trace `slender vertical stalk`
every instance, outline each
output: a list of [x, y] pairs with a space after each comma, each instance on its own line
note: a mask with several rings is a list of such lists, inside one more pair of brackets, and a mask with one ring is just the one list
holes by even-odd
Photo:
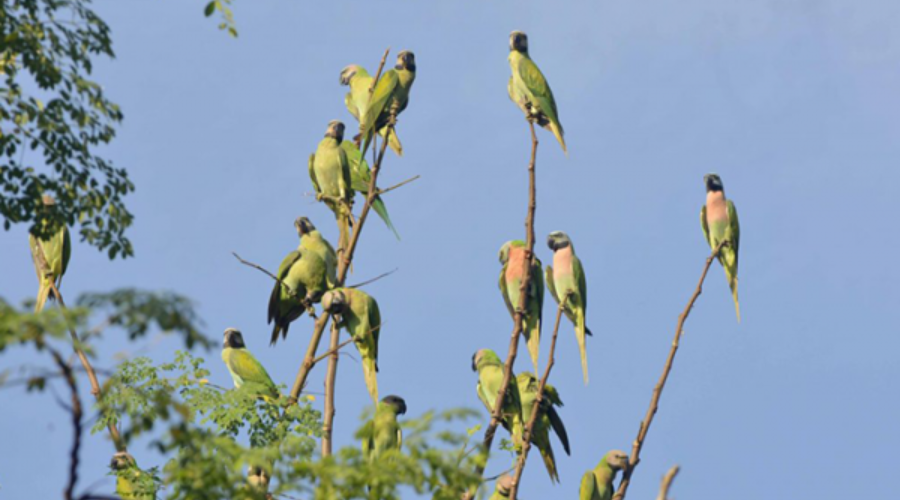
[[658, 495], [657, 500], [668, 500], [668, 493], [675, 476], [679, 473], [680, 469], [679, 465], [675, 465], [666, 473], [661, 482], [660, 491]]
[[73, 442], [70, 454], [69, 476], [64, 494], [64, 500], [74, 500], [74, 492], [78, 479], [78, 470], [80, 462], [80, 450], [83, 427], [82, 421], [83, 415], [83, 408], [78, 392], [76, 380], [71, 366], [65, 361], [60, 353], [54, 349], [48, 348], [55, 362], [60, 369], [64, 379], [70, 390], [71, 394], [71, 406], [70, 410], [73, 428]]
[[340, 331], [336, 322], [332, 322], [331, 332], [330, 347], [331, 352], [327, 370], [325, 386], [326, 397], [323, 426], [322, 447], [322, 456], [328, 456], [332, 454], [332, 439], [333, 423], [335, 412], [335, 406], [334, 399], [337, 368], [339, 333]]

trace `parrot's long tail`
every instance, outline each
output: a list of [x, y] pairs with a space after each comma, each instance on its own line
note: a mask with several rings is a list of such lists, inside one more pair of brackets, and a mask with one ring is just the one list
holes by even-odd
[[393, 225], [388, 214], [386, 207], [383, 201], [380, 196], [376, 196], [373, 201], [372, 208], [379, 216], [383, 220], [386, 225], [394, 234], [398, 241], [401, 239], [397, 231]]
[[567, 155], [567, 147], [565, 141], [563, 137], [563, 133], [561, 127], [558, 123], [554, 122], [550, 122], [549, 127], [551, 131], [560, 144], [565, 154]]
[[[403, 148], [401, 143], [396, 133], [396, 130], [393, 130], [388, 138], [388, 144], [393, 151], [399, 156], [403, 157]], [[387, 131], [387, 127], [383, 127], [378, 133], [383, 137], [385, 136]]]
[[586, 353], [586, 334], [585, 315], [583, 311], [577, 314], [576, 335], [580, 352], [584, 381], [585, 385], [588, 385], [589, 380], [588, 375], [588, 367]]
[[52, 280], [53, 279], [48, 277], [41, 280], [39, 291], [36, 298], [35, 309], [35, 313], [41, 312], [44, 308], [48, 299], [59, 299], [53, 291]]
[[366, 385], [369, 393], [373, 401], [377, 404], [379, 400], [377, 381], [377, 374], [376, 361], [370, 356], [363, 356], [363, 368]]
[[554, 453], [548, 441], [545, 446], [538, 446], [540, 452], [542, 456], [545, 465], [552, 481], [560, 482], [558, 472], [556, 467]]
[[735, 306], [736, 311], [737, 321], [740, 323], [741, 318], [738, 297], [738, 281], [736, 277], [729, 281], [729, 285], [731, 290]]
[[539, 373], [538, 368], [540, 341], [540, 319], [531, 315], [527, 315], [523, 321], [523, 333], [526, 338], [528, 350], [535, 367], [535, 373]]

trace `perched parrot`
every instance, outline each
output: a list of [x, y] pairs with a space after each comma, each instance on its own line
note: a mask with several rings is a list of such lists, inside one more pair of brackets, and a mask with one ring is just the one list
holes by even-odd
[[378, 399], [377, 373], [378, 369], [378, 347], [381, 325], [380, 311], [377, 302], [368, 294], [360, 290], [352, 288], [338, 288], [325, 293], [322, 300], [322, 307], [326, 313], [340, 316], [338, 327], [345, 328], [352, 337], [362, 359], [362, 363], [366, 385], [372, 399], [377, 403]]
[[[36, 299], [35, 312], [39, 312], [43, 309], [48, 298], [59, 299], [53, 291], [53, 284], [59, 289], [71, 255], [71, 241], [67, 226], [63, 225], [47, 238], [36, 238], [33, 234], [29, 234], [29, 244], [39, 284], [39, 291]], [[43, 211], [48, 212], [54, 209], [55, 201], [51, 195], [44, 195], [42, 200], [43, 204]], [[42, 227], [47, 228], [48, 222], [45, 218]]]
[[553, 266], [546, 266], [546, 282], [553, 297], [561, 303], [568, 294], [564, 310], [567, 317], [573, 323], [580, 352], [585, 385], [588, 383], [588, 372], [586, 352], [586, 335], [592, 335], [591, 331], [586, 327], [586, 317], [587, 295], [585, 274], [580, 260], [575, 253], [572, 242], [568, 235], [561, 231], [551, 232], [548, 238], [548, 246], [554, 252], [553, 261]]
[[241, 332], [234, 328], [229, 328], [224, 331], [223, 348], [221, 356], [233, 379], [234, 384], [237, 389], [248, 383], [259, 387], [260, 394], [273, 398], [277, 398], [279, 394], [277, 387], [263, 366], [246, 348]]
[[300, 236], [300, 243], [299, 250], [312, 252], [319, 256], [325, 264], [327, 289], [335, 288], [337, 282], [337, 269], [338, 263], [335, 251], [332, 246], [316, 228], [308, 218], [301, 217], [295, 220], [295, 226]]
[[[369, 103], [370, 89], [372, 85], [373, 77], [361, 66], [353, 64], [346, 67], [342, 70], [340, 77], [340, 83], [345, 86], [350, 86], [350, 91], [346, 94], [345, 101], [345, 105], [353, 117], [359, 122], [365, 115]], [[402, 156], [402, 145], [396, 133], [396, 129], [392, 131], [388, 138], [389, 145], [398, 156]], [[381, 127], [378, 132], [384, 139], [387, 132], [387, 127]], [[360, 122], [360, 130], [364, 125]], [[358, 140], [362, 136], [356, 136]]]
[[[481, 349], [474, 354], [472, 360], [472, 370], [477, 372], [479, 379], [476, 389], [479, 398], [485, 406], [489, 413], [493, 412], [503, 380], [504, 364], [493, 350], [487, 349]], [[522, 439], [525, 424], [523, 418], [523, 411], [516, 377], [511, 377], [503, 403], [500, 420], [505, 429], [509, 431], [516, 449], [521, 449]]]
[[[544, 388], [538, 416], [530, 440], [539, 449], [551, 479], [559, 483], [559, 477], [552, 448], [550, 442], [550, 428], [555, 431], [567, 455], [571, 455], [567, 433], [563, 423], [557, 412], [555, 407], [563, 407], [562, 402], [556, 389], [547, 383]], [[538, 391], [539, 380], [532, 372], [522, 372], [517, 375], [518, 388], [522, 407], [523, 419], [526, 425], [531, 419], [533, 405]]]
[[512, 487], [513, 477], [508, 474], [503, 474], [497, 479], [494, 492], [488, 500], [504, 500], [509, 499], [509, 495]]
[[512, 101], [519, 106], [529, 120], [534, 120], [540, 126], [551, 131], [562, 146], [563, 151], [567, 154], [563, 128], [559, 121], [556, 104], [550, 87], [540, 70], [530, 57], [528, 53], [528, 39], [526, 33], [515, 31], [510, 34], [510, 51], [509, 60], [512, 74], [508, 86], [508, 92]]
[[[364, 196], [368, 196], [369, 185], [371, 180], [371, 172], [368, 164], [362, 156], [356, 145], [349, 141], [342, 141], [341, 146], [346, 152], [350, 164], [351, 178], [351, 186], [353, 190], [360, 193]], [[372, 204], [372, 208], [379, 216], [394, 234], [399, 241], [400, 236], [392, 224], [385, 205], [380, 195], [375, 194]]]
[[327, 265], [316, 250], [309, 251], [303, 248], [304, 226], [295, 223], [301, 242], [297, 249], [289, 253], [283, 260], [278, 269], [277, 277], [281, 282], [276, 281], [271, 292], [268, 307], [268, 324], [274, 324], [270, 345], [275, 345], [280, 334], [282, 338], [286, 338], [290, 324], [300, 316], [304, 311], [312, 309], [312, 304], [320, 301], [322, 295], [328, 288], [329, 273]]
[[390, 395], [383, 399], [377, 405], [373, 419], [364, 426], [361, 432], [363, 438], [362, 443], [363, 455], [371, 462], [377, 461], [382, 454], [391, 449], [400, 451], [402, 443], [402, 430], [397, 420], [398, 415], [406, 414], [407, 408], [406, 403], [400, 396]]
[[613, 485], [617, 472], [628, 468], [628, 456], [625, 452], [618, 450], [612, 450], [607, 453], [596, 467], [591, 471], [587, 471], [583, 476], [580, 489], [579, 500], [611, 500], [615, 492]]
[[[511, 316], [515, 319], [516, 310], [520, 305], [520, 297], [521, 283], [525, 276], [527, 264], [525, 258], [527, 248], [525, 242], [517, 239], [504, 244], [499, 253], [499, 260], [503, 265], [499, 280], [499, 286]], [[544, 289], [542, 263], [535, 255], [530, 266], [531, 277], [524, 311], [522, 332], [526, 339], [529, 352], [536, 370], [538, 369], [541, 324]]]
[[137, 467], [135, 459], [128, 452], [120, 451], [113, 456], [110, 463], [110, 467], [117, 477], [116, 484], [116, 494], [123, 500], [155, 500], [156, 496], [156, 492], [152, 491], [151, 478], [144, 472]]
[[345, 151], [340, 146], [343, 140], [345, 127], [342, 122], [335, 120], [329, 122], [324, 139], [319, 143], [315, 154], [310, 155], [309, 164], [309, 174], [318, 199], [323, 201], [334, 212], [338, 225], [340, 234], [339, 243], [339, 249], [346, 249], [349, 243], [351, 220], [351, 209], [354, 192], [351, 187], [350, 165]]
[[713, 250], [723, 241], [728, 241], [718, 254], [718, 259], [725, 271], [734, 301], [738, 323], [740, 321], [740, 311], [738, 299], [738, 263], [740, 236], [740, 229], [738, 217], [735, 206], [731, 200], [725, 198], [723, 184], [719, 175], [710, 173], [703, 177], [707, 191], [706, 204], [701, 208], [700, 219], [702, 228], [706, 239]]
[[268, 490], [271, 478], [269, 472], [264, 468], [250, 465], [248, 469], [247, 481], [255, 495], [259, 495], [264, 497]]
[[397, 116], [407, 108], [410, 92], [416, 76], [416, 66], [414, 53], [406, 50], [399, 53], [394, 68], [384, 72], [377, 82], [363, 117], [360, 121], [361, 129], [361, 138], [363, 142], [362, 153], [364, 158], [376, 130], [386, 129], [389, 124], [391, 115]]

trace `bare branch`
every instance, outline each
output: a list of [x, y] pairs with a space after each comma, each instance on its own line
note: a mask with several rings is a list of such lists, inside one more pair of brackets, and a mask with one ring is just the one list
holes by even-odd
[[702, 286], [712, 263], [719, 254], [722, 248], [726, 245], [728, 241], [723, 241], [715, 248], [707, 259], [698, 283], [684, 310], [679, 316], [672, 345], [661, 376], [654, 389], [648, 410], [640, 425], [638, 434], [633, 444], [632, 453], [629, 460], [629, 466], [623, 472], [623, 476], [613, 500], [624, 500], [634, 469], [640, 461], [640, 453], [648, 432], [658, 408], [658, 404], [663, 390], [672, 367], [673, 362], [678, 349], [684, 325], [696, 301], [702, 292]]
[[395, 268], [394, 270], [387, 272], [366, 281], [357, 284], [351, 285], [347, 285], [347, 288], [359, 288], [377, 281], [390, 275], [398, 271], [400, 268]]
[[261, 266], [252, 262], [246, 260], [240, 257], [236, 252], [232, 251], [232, 255], [241, 263], [248, 266], [256, 269], [262, 272], [274, 280], [287, 290], [291, 296], [296, 298], [297, 294], [295, 290], [283, 281], [273, 274]]
[[325, 387], [325, 406], [323, 418], [322, 451], [322, 455], [326, 457], [332, 455], [332, 442], [333, 422], [336, 411], [334, 400], [335, 385], [337, 369], [340, 329], [335, 321], [332, 321], [330, 347], [330, 356], [326, 374]]
[[380, 78], [385, 63], [390, 51], [390, 46], [385, 51], [379, 65], [378, 69], [374, 78], [370, 86], [369, 91], [370, 95], [372, 94], [377, 83]]
[[313, 365], [317, 364], [326, 358], [336, 353], [341, 349], [354, 341], [354, 337], [352, 337], [342, 342], [334, 348], [330, 349], [313, 360]]
[[668, 493], [672, 483], [674, 479], [680, 471], [680, 467], [677, 465], [675, 465], [666, 473], [662, 480], [659, 494], [656, 500], [668, 500]]
[[64, 500], [74, 500], [74, 490], [78, 480], [78, 471], [80, 460], [80, 448], [83, 429], [82, 422], [83, 413], [82, 404], [78, 393], [77, 384], [71, 366], [66, 362], [58, 351], [49, 346], [45, 346], [49, 351], [61, 372], [71, 393], [71, 404], [70, 408], [73, 430], [73, 442], [70, 454], [70, 458], [69, 475], [66, 488], [64, 492]]
[[393, 186], [383, 189], [378, 189], [376, 192], [377, 195], [381, 195], [389, 192], [393, 190], [415, 181], [419, 179], [422, 175], [417, 175], [413, 177], [399, 183]]

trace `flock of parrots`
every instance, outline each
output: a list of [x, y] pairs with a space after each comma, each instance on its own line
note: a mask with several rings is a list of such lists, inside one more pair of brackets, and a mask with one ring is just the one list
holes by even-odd
[[[282, 260], [269, 301], [268, 322], [273, 325], [271, 345], [287, 335], [291, 323], [318, 302], [352, 337], [361, 357], [366, 386], [377, 406], [373, 419], [368, 423], [362, 448], [369, 460], [377, 460], [386, 450], [401, 448], [402, 432], [396, 416], [406, 413], [406, 402], [395, 394], [379, 400], [377, 380], [379, 335], [382, 322], [377, 301], [359, 289], [337, 286], [337, 253], [308, 218], [302, 217], [294, 221], [301, 243]], [[347, 249], [353, 220], [351, 210], [354, 192], [368, 194], [371, 172], [363, 157], [377, 132], [399, 156], [403, 149], [394, 129], [397, 116], [406, 108], [416, 72], [414, 53], [407, 51], [399, 53], [395, 67], [383, 73], [372, 89], [373, 78], [362, 66], [350, 65], [341, 72], [340, 83], [350, 87], [344, 103], [360, 124], [360, 134], [355, 141], [344, 140], [344, 123], [332, 121], [309, 162], [309, 174], [319, 199], [333, 211], [340, 231], [338, 249]], [[592, 335], [586, 324], [587, 290], [584, 270], [568, 235], [558, 230], [548, 235], [547, 244], [553, 252], [553, 265], [544, 269], [536, 256], [526, 263], [527, 245], [519, 239], [505, 243], [500, 251], [501, 270], [498, 287], [513, 319], [525, 273], [531, 273], [522, 328], [529, 353], [537, 372], [545, 282], [556, 302], [564, 302], [564, 312], [575, 328], [584, 379], [588, 383], [586, 336]], [[552, 91], [540, 70], [529, 56], [527, 34], [518, 31], [511, 33], [509, 61], [512, 73], [508, 87], [510, 99], [520, 107], [528, 119], [551, 131], [566, 152], [566, 146]], [[734, 203], [725, 197], [722, 181], [716, 173], [704, 176], [707, 195], [700, 216], [703, 232], [712, 250], [724, 241], [718, 259], [724, 269], [733, 296], [738, 322], [740, 318], [737, 291], [737, 276], [740, 230]], [[41, 311], [47, 299], [56, 297], [70, 257], [71, 241], [65, 226], [47, 238], [30, 237], [30, 246], [40, 286], [34, 310]], [[257, 385], [262, 397], [278, 398], [278, 389], [264, 368], [247, 349], [240, 331], [229, 327], [224, 333], [222, 356], [237, 389], [245, 384]], [[512, 378], [502, 406], [501, 424], [509, 431], [515, 448], [521, 450], [525, 424], [529, 421], [539, 384], [533, 372], [523, 372]], [[568, 435], [556, 409], [563, 404], [555, 387], [546, 385], [531, 441], [539, 450], [552, 481], [559, 480], [549, 434], [554, 430], [566, 453], [570, 453]], [[615, 449], [604, 456], [596, 468], [583, 474], [580, 500], [611, 500], [616, 472], [627, 466], [628, 456]], [[472, 368], [478, 373], [477, 394], [489, 412], [494, 408], [502, 382], [504, 363], [494, 351], [482, 348], [473, 355]], [[497, 482], [491, 500], [508, 498], [512, 478], [504, 474]], [[134, 458], [120, 452], [112, 461], [113, 469], [134, 468]], [[372, 207], [396, 235], [383, 201], [376, 196]], [[126, 475], [120, 475], [117, 490], [125, 498], [134, 498]], [[53, 197], [43, 196], [44, 210], [54, 210]]]

